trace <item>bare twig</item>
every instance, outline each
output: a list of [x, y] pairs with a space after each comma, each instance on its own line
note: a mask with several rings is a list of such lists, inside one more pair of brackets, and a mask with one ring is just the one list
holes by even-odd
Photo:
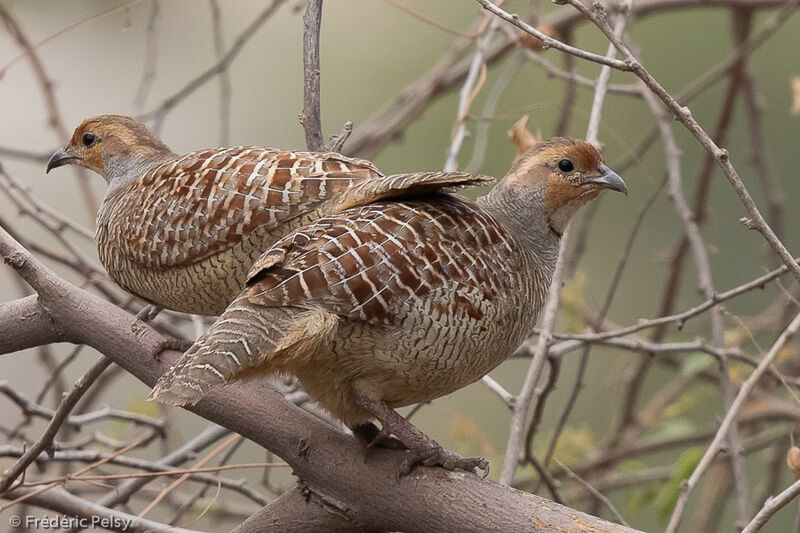
[[511, 14], [503, 10], [493, 3], [488, 0], [476, 0], [483, 8], [506, 21], [541, 40], [546, 48], [552, 47], [580, 58], [595, 62], [602, 65], [607, 65], [623, 71], [630, 71], [634, 68], [625, 62], [587, 51], [566, 44], [549, 36], [537, 29], [524, 22], [518, 14]]
[[[24, 55], [30, 63], [42, 92], [48, 114], [48, 122], [59, 137], [65, 140], [69, 138], [69, 132], [64, 123], [57, 104], [53, 90], [53, 83], [46, 71], [42, 62], [39, 58], [34, 46], [27, 37], [16, 20], [4, 6], [0, 3], [0, 18], [12, 36], [24, 51]], [[89, 182], [89, 176], [84, 170], [74, 165], [73, 170], [76, 176], [76, 180], [83, 199], [85, 208], [89, 214], [94, 214], [97, 210], [99, 204]]]
[[[603, 65], [598, 76], [592, 103], [586, 137], [587, 142], [599, 145], [598, 135], [603, 106], [610, 79], [611, 69], [610, 65]], [[623, 11], [615, 16], [614, 30], [614, 34], [621, 39], [627, 25], [627, 15], [630, 10], [632, 0], [627, 0], [619, 5]], [[605, 57], [609, 59], [614, 59], [616, 55], [616, 50], [610, 42]]]
[[308, 0], [303, 20], [303, 58], [304, 80], [304, 103], [300, 121], [304, 129], [307, 148], [311, 151], [325, 151], [322, 132], [320, 110], [320, 63], [319, 52], [320, 30], [322, 14], [322, 0]]
[[[231, 94], [232, 90], [229, 72], [226, 68], [219, 75], [219, 92], [220, 140], [220, 145], [225, 146], [229, 143], [231, 115]], [[224, 42], [222, 30], [222, 12], [218, 0], [209, 0], [212, 14], [214, 47], [217, 61], [221, 59], [224, 53]]]
[[[714, 158], [747, 211], [750, 217], [746, 222], [747, 227], [758, 231], [774, 251], [789, 268], [798, 280], [800, 280], [800, 266], [765, 221], [758, 208], [730, 161], [728, 152], [717, 145], [693, 117], [690, 110], [678, 103], [635, 57], [625, 43], [616, 36], [606, 20], [604, 9], [600, 4], [595, 4], [593, 10], [589, 9], [578, 0], [566, 0], [591, 20], [614, 45], [624, 58], [624, 63], [631, 68], [619, 70], [631, 70], [666, 106], [677, 120], [683, 124], [686, 128]], [[786, 16], [797, 7], [798, 0], [788, 0], [777, 16]]]
[[776, 340], [759, 365], [742, 384], [733, 402], [726, 413], [714, 438], [691, 475], [682, 485], [680, 494], [666, 531], [672, 533], [676, 530], [679, 525], [690, 494], [704, 472], [720, 449], [740, 408], [751, 391], [787, 341], [800, 329], [800, 315], [799, 313]]
[[165, 115], [174, 107], [215, 76], [225, 71], [236, 58], [243, 47], [255, 33], [274, 13], [286, 0], [272, 0], [250, 23], [237, 37], [229, 49], [215, 64], [187, 83], [179, 90], [172, 95], [166, 98], [151, 111], [143, 113], [138, 116], [140, 121], [155, 120], [157, 131]]
[[44, 450], [49, 449], [56, 434], [77, 402], [94, 382], [112, 363], [110, 359], [103, 357], [75, 383], [73, 388], [60, 404], [46, 430], [36, 442], [28, 448], [22, 457], [0, 475], [0, 493], [6, 492], [12, 484], [36, 458]]
[[754, 533], [760, 530], [763, 525], [779, 510], [789, 503], [800, 494], [800, 479], [788, 487], [775, 497], [769, 498], [751, 521], [742, 529], [742, 533]]
[[599, 499], [609, 510], [617, 521], [622, 524], [627, 526], [627, 523], [619, 512], [609, 499], [598, 490], [559, 461], [555, 461], [557, 465], [566, 472], [569, 477], [577, 482], [593, 495], [595, 497]]
[[335, 152], [341, 152], [344, 145], [352, 133], [353, 127], [353, 123], [350, 121], [346, 121], [344, 125], [342, 131], [338, 134], [331, 136], [329, 142], [329, 147], [330, 151]]
[[467, 135], [466, 120], [472, 104], [477, 95], [481, 89], [486, 78], [486, 67], [485, 58], [488, 52], [490, 43], [499, 22], [496, 18], [487, 18], [481, 26], [483, 30], [483, 36], [478, 40], [477, 49], [471, 61], [469, 70], [459, 93], [459, 104], [456, 119], [452, 129], [450, 146], [447, 151], [446, 159], [443, 167], [443, 171], [455, 171], [458, 166], [457, 158], [464, 140]]
[[567, 246], [569, 231], [567, 231], [562, 239], [558, 260], [556, 264], [542, 316], [541, 322], [542, 326], [533, 357], [527, 371], [521, 390], [514, 403], [503, 467], [499, 483], [511, 484], [518, 465], [529, 407], [546, 359], [549, 348], [553, 341], [552, 332], [555, 326], [555, 322], [560, 300], [561, 286], [565, 252]]
[[141, 111], [146, 103], [152, 85], [155, 80], [158, 46], [158, 34], [157, 30], [159, 14], [159, 0], [150, 0], [150, 12], [146, 30], [146, 35], [143, 73], [135, 97], [133, 107], [136, 112]]
[[[683, 222], [685, 234], [691, 248], [696, 267], [701, 291], [706, 298], [713, 299], [716, 294], [711, 277], [711, 268], [706, 247], [697, 224], [682, 192], [682, 180], [680, 166], [680, 149], [671, 131], [668, 119], [663, 113], [661, 107], [652, 94], [645, 91], [643, 94], [655, 117], [663, 140], [669, 183], [670, 197]], [[737, 425], [735, 419], [730, 424], [728, 438], [730, 443], [734, 482], [736, 487], [739, 520], [744, 523], [750, 515], [750, 509], [747, 478], [745, 473]], [[727, 357], [723, 354], [718, 360], [718, 375], [725, 409], [730, 409], [734, 399], [734, 391], [730, 381]], [[710, 309], [712, 346], [717, 349], [724, 348], [724, 326], [720, 309], [717, 305]]]

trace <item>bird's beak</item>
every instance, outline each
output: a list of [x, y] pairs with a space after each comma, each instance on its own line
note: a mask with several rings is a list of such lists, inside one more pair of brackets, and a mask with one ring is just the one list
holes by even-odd
[[67, 148], [61, 148], [54, 153], [50, 159], [47, 165], [46, 169], [46, 173], [53, 169], [70, 163], [76, 160], [75, 156], [67, 151]]
[[617, 191], [627, 195], [627, 188], [625, 183], [620, 176], [605, 165], [601, 164], [598, 168], [602, 173], [600, 176], [588, 179], [583, 183], [589, 183], [594, 184], [602, 188], [604, 188]]

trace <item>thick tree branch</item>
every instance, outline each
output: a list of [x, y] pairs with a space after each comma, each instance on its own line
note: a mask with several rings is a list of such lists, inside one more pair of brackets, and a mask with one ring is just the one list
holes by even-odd
[[7, 353], [23, 350], [29, 348], [61, 341], [63, 337], [54, 327], [48, 315], [40, 305], [38, 295], [32, 295], [22, 299], [0, 304], [0, 336], [3, 340], [2, 350]]
[[282, 495], [240, 524], [230, 533], [302, 533], [314, 531], [324, 531], [328, 533], [340, 533], [363, 532], [364, 528], [352, 522], [342, 511], [335, 507], [327, 505], [317, 497], [299, 487], [295, 487]]

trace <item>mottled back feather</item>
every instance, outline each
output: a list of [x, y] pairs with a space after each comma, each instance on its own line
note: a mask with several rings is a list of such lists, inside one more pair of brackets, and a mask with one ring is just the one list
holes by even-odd
[[236, 147], [224, 149], [194, 152], [158, 166], [107, 199], [112, 205], [102, 208], [98, 223], [98, 240], [101, 244], [112, 243], [115, 252], [144, 267], [158, 269], [198, 262], [238, 243], [255, 229], [261, 227], [272, 228], [301, 213], [310, 211], [327, 200], [336, 197], [353, 185], [382, 175], [369, 161], [349, 158], [334, 153], [318, 154], [251, 147]]
[[292, 306], [311, 309], [317, 308], [345, 316], [383, 324], [404, 319], [397, 307], [416, 304], [429, 307], [434, 314], [454, 313], [480, 317], [483, 304], [513, 289], [503, 278], [504, 258], [513, 253], [514, 239], [488, 214], [472, 203], [448, 194], [440, 194], [422, 201], [380, 202], [352, 209], [324, 218], [283, 238], [254, 264], [249, 280], [249, 299], [255, 304], [272, 307]]

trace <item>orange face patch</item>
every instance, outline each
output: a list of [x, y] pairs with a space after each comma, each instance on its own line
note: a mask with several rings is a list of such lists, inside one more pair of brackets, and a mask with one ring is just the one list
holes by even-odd
[[596, 197], [601, 191], [596, 188], [583, 187], [560, 177], [553, 177], [549, 182], [546, 204], [547, 209], [552, 211], [577, 201], [581, 205]]

